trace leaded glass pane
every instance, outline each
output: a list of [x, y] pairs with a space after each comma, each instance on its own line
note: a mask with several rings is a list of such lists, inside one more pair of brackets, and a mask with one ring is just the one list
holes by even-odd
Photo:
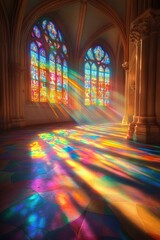
[[39, 82], [37, 80], [31, 79], [31, 100], [35, 102], [39, 102]]
[[56, 97], [55, 84], [50, 84], [50, 90], [49, 99], [51, 103], [56, 103]]
[[30, 45], [30, 49], [35, 52], [38, 52], [38, 50], [37, 46], [33, 41]]
[[68, 103], [68, 76], [67, 53], [67, 48], [65, 44], [61, 33], [52, 22], [48, 19], [41, 20], [35, 25], [33, 27], [31, 35], [35, 40], [30, 43], [30, 65], [31, 87], [31, 100], [35, 102], [44, 102], [49, 101], [52, 103], [60, 103], [62, 102], [66, 104]]
[[37, 38], [40, 38], [41, 36], [41, 34], [39, 28], [35, 25], [33, 28], [34, 33]]
[[107, 67], [105, 70], [105, 105], [108, 105], [110, 101], [110, 69]]
[[90, 73], [91, 75], [90, 70], [90, 65], [91, 64], [87, 63], [85, 65], [85, 105], [90, 105], [90, 96], [91, 90], [90, 87], [91, 89], [90, 80]]
[[40, 52], [40, 68], [45, 69], [46, 69], [46, 55], [44, 49], [41, 49]]
[[58, 33], [58, 34], [60, 42], [62, 42], [63, 38], [62, 40], [62, 36], [59, 30]]
[[62, 46], [64, 54], [67, 54], [67, 49], [65, 45], [63, 43], [63, 46]]
[[109, 84], [110, 78], [110, 69], [107, 67], [105, 70], [105, 82]]
[[42, 28], [45, 29], [46, 29], [47, 24], [47, 20], [44, 20], [42, 23]]
[[46, 71], [42, 69], [40, 69], [40, 81], [45, 82], [47, 81], [46, 76]]
[[98, 46], [89, 49], [86, 54], [85, 56], [84, 71], [84, 77], [85, 81], [84, 85], [85, 89], [85, 105], [93, 105], [104, 106], [109, 104], [110, 98], [110, 71], [109, 67], [110, 61], [108, 54], [104, 51], [102, 47], [98, 45]]
[[102, 61], [103, 63], [108, 64], [110, 63], [110, 60], [108, 54], [106, 52], [104, 59]]
[[46, 83], [42, 82], [40, 84], [40, 101], [43, 102], [47, 102], [47, 90]]
[[67, 63], [65, 60], [63, 63], [63, 103], [66, 104], [68, 103], [68, 76], [67, 78], [68, 74], [68, 68]]
[[31, 65], [38, 66], [38, 54], [33, 51], [31, 51]]
[[36, 40], [36, 42], [39, 48], [42, 47], [42, 43]]
[[56, 63], [57, 75], [57, 99], [60, 100], [62, 99], [62, 72], [61, 59], [59, 57], [58, 55]]
[[57, 32], [55, 27], [53, 23], [51, 22], [49, 22], [47, 26], [48, 31], [51, 38], [54, 40], [56, 39]]
[[87, 51], [87, 55], [89, 59], [94, 60], [94, 58], [92, 48], [91, 48]]
[[91, 69], [91, 101], [92, 105], [96, 105], [97, 93], [97, 68], [95, 64], [92, 64]]
[[94, 52], [96, 60], [101, 61], [104, 56], [104, 52], [102, 48], [99, 46], [98, 46], [94, 48]]
[[100, 66], [99, 69], [99, 74], [98, 89], [98, 105], [102, 106], [103, 104], [104, 90], [104, 70], [102, 66]]
[[37, 80], [38, 80], [38, 68], [35, 66], [31, 65], [31, 78]]

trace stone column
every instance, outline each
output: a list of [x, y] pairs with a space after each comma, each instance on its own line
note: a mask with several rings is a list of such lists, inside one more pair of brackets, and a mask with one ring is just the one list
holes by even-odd
[[1, 50], [0, 59], [0, 131], [8, 128], [9, 110], [9, 102], [10, 98], [8, 88], [8, 64], [8, 45], [6, 33], [4, 30], [3, 33], [0, 39], [0, 52]]
[[11, 110], [9, 122], [9, 127], [11, 128], [24, 126], [24, 93], [22, 81], [24, 79], [22, 79], [24, 71], [20, 64], [11, 64], [10, 71], [10, 90], [11, 104], [10, 102]]
[[[135, 103], [136, 101], [134, 115], [135, 127], [133, 137], [133, 139], [137, 141], [151, 144], [155, 144], [160, 143], [160, 126], [156, 123], [155, 106], [155, 100], [156, 78], [156, 74], [157, 68], [156, 64], [157, 54], [156, 48], [157, 44], [157, 38], [158, 40], [157, 33], [160, 28], [160, 11], [154, 10], [148, 10], [135, 20], [132, 25], [131, 31], [131, 35], [134, 35], [139, 42], [140, 40], [140, 48], [138, 51], [140, 52], [139, 56], [140, 62], [139, 68], [136, 72], [136, 83], [140, 82], [139, 83], [139, 89], [140, 90], [136, 89], [135, 98]], [[139, 79], [137, 78], [139, 74]]]
[[127, 139], [133, 139], [133, 136], [135, 131], [135, 127], [138, 120], [139, 110], [139, 93], [140, 75], [140, 63], [141, 65], [140, 58], [140, 54], [141, 42], [139, 38], [135, 34], [131, 34], [130, 38], [132, 42], [133, 42], [136, 49], [135, 54], [135, 74], [134, 91], [134, 110], [133, 121], [130, 123], [128, 128]]
[[[156, 115], [156, 119], [159, 124], [160, 124], [160, 67], [157, 68], [156, 78], [157, 82], [156, 83], [156, 109], [155, 107]], [[157, 50], [158, 48], [157, 55], [157, 66], [160, 66], [160, 33], [159, 31], [158, 37], [158, 41], [157, 43], [158, 45]]]
[[140, 85], [139, 87], [140, 81], [140, 73], [139, 75], [140, 71], [141, 61], [140, 62], [141, 58], [141, 55], [140, 57], [141, 51], [140, 53], [141, 47], [141, 41], [140, 41], [137, 39], [135, 39], [136, 53], [136, 66], [135, 81], [135, 98], [134, 113], [133, 119], [134, 123], [136, 123], [138, 119], [139, 111], [139, 97]]
[[129, 65], [127, 61], [123, 63], [122, 66], [125, 72], [125, 102], [124, 111], [124, 115], [122, 120], [122, 124], [124, 125], [128, 125], [129, 121], [128, 106], [129, 108], [129, 86], [128, 77], [128, 73]]
[[147, 103], [148, 107], [147, 111], [149, 119], [148, 119], [150, 123], [155, 123], [156, 121], [155, 111], [155, 107], [153, 107], [155, 103], [156, 83], [156, 72], [157, 68], [156, 67], [157, 62], [156, 55], [157, 57], [158, 37], [158, 33], [155, 28], [155, 31], [151, 32], [150, 39], [150, 52], [149, 65], [153, 67], [149, 68], [149, 74], [148, 72], [149, 78], [148, 87], [149, 89], [148, 96], [147, 100], [148, 99]]

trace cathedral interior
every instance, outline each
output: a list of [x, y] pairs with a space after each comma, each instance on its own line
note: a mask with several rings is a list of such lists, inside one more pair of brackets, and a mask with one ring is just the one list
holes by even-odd
[[0, 132], [0, 240], [160, 240], [160, 61], [160, 0], [13, 0], [0, 0]]

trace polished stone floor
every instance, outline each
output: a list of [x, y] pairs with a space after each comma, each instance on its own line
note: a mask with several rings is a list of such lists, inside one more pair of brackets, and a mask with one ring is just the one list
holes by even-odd
[[125, 139], [126, 133], [126, 129], [119, 124], [78, 125], [74, 124], [54, 124], [56, 125], [42, 126], [10, 131], [1, 134], [0, 139], [0, 240], [58, 240], [127, 240], [160, 239], [160, 147], [140, 144], [129, 142]]

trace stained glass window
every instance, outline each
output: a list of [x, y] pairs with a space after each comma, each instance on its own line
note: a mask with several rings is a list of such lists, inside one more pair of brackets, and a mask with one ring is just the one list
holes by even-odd
[[100, 45], [97, 46], [89, 49], [86, 53], [84, 61], [84, 77], [85, 83], [84, 82], [85, 95], [84, 105], [107, 106], [110, 102], [110, 84], [111, 72], [110, 59], [108, 54]]
[[59, 103], [68, 104], [68, 55], [67, 48], [62, 35], [60, 31], [54, 23], [48, 19], [43, 19], [38, 22], [33, 26], [31, 34], [30, 51], [30, 65], [31, 87], [31, 100], [34, 102], [42, 102]]

